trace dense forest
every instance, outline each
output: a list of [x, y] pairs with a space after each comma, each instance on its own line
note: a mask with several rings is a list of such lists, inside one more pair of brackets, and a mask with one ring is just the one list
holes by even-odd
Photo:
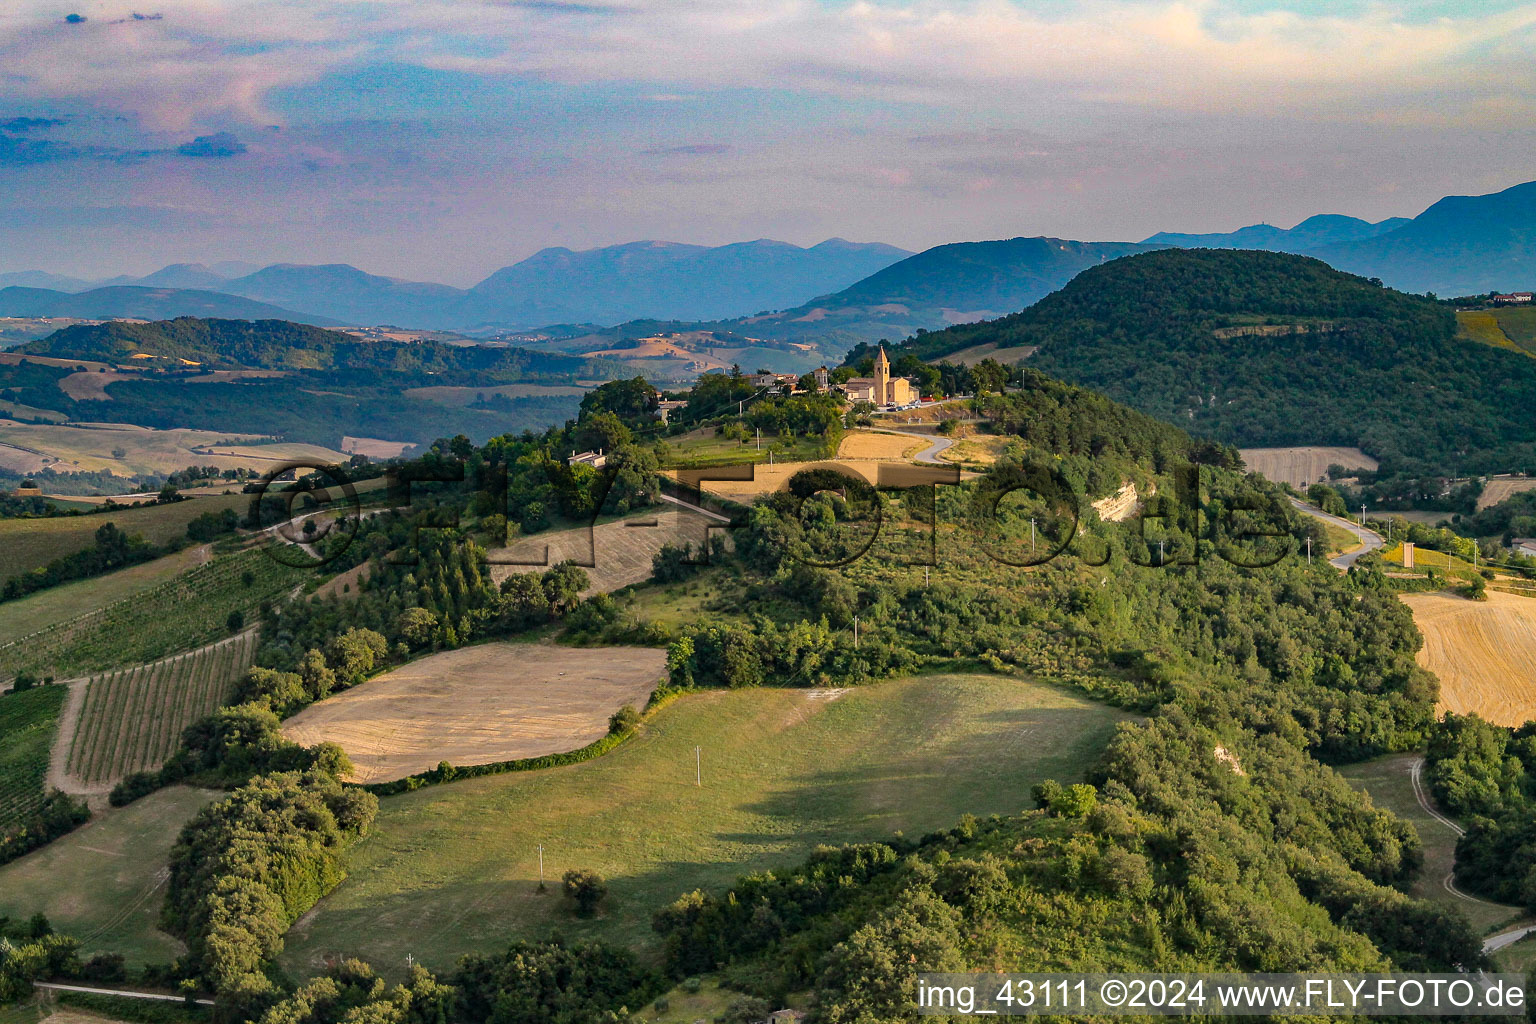
[[1119, 259], [1085, 271], [1064, 288], [1014, 316], [915, 336], [897, 349], [930, 361], [979, 345], [1039, 347], [1029, 365], [1049, 374], [1099, 390], [1110, 397], [1201, 434], [1238, 446], [1357, 445], [1383, 462], [1381, 477], [1505, 472], [1536, 464], [1536, 424], [1523, 411], [1536, 405], [1536, 364], [1519, 354], [1456, 341], [1453, 314], [1433, 301], [1393, 291], [1308, 258], [1278, 253], [1232, 250], [1166, 250]]

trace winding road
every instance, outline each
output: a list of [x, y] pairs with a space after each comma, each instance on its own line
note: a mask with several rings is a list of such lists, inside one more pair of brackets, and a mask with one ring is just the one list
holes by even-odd
[[[1433, 806], [1422, 779], [1424, 760], [1420, 757], [1410, 766], [1410, 779], [1414, 795], [1421, 809], [1433, 819], [1459, 837], [1465, 834], [1465, 829]], [[1483, 944], [1483, 953], [1489, 954], [1513, 944], [1536, 931], [1536, 923], [1516, 927], [1485, 938]], [[1454, 872], [1444, 878], [1443, 885], [1447, 892], [1463, 900], [1491, 905], [1495, 905], [1463, 892], [1454, 885]]]
[[1358, 539], [1362, 545], [1359, 549], [1329, 559], [1330, 563], [1342, 571], [1347, 571], [1362, 556], [1385, 546], [1385, 540], [1376, 532], [1338, 516], [1326, 512], [1295, 497], [1289, 499], [1296, 509], [1319, 520], [1347, 531]]
[[914, 461], [930, 464], [952, 465], [937, 457], [939, 453], [947, 449], [955, 443], [955, 439], [929, 434], [900, 430], [878, 424], [874, 429], [887, 433], [895, 434], [920, 440], [931, 442], [928, 446], [913, 456]]

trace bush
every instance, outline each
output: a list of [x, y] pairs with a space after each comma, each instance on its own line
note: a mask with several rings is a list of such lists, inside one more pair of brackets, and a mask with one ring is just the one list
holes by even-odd
[[633, 705], [626, 704], [611, 716], [609, 722], [609, 733], [619, 735], [631, 732], [640, 724], [640, 715]]
[[575, 903], [578, 915], [584, 917], [590, 917], [595, 914], [598, 906], [607, 895], [608, 889], [605, 879], [599, 874], [593, 871], [582, 869], [571, 869], [563, 874], [562, 885], [564, 895]]
[[125, 806], [153, 792], [161, 786], [160, 772], [140, 771], [126, 776], [114, 787], [109, 796], [109, 803], [115, 807]]

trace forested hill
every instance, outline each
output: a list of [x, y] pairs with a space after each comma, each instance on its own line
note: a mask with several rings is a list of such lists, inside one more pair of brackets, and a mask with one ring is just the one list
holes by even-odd
[[930, 361], [982, 344], [1038, 347], [1029, 365], [1215, 439], [1241, 446], [1300, 445], [1357, 445], [1382, 460], [1385, 474], [1444, 471], [1504, 471], [1536, 462], [1536, 364], [1522, 355], [1456, 342], [1453, 315], [1435, 303], [1335, 271], [1319, 260], [1280, 253], [1237, 250], [1166, 250], [1122, 258], [1084, 272], [1068, 285], [1017, 315], [917, 336], [898, 348]]
[[280, 320], [226, 320], [189, 317], [149, 323], [113, 322], [71, 326], [17, 350], [28, 354], [142, 365], [148, 368], [201, 366], [211, 368], [342, 370], [370, 370], [441, 374], [462, 371], [486, 371], [520, 377], [564, 377], [579, 374], [604, 375], [591, 361], [560, 353], [536, 353], [526, 349], [457, 346], [431, 341], [407, 342], [365, 340], [347, 334]]

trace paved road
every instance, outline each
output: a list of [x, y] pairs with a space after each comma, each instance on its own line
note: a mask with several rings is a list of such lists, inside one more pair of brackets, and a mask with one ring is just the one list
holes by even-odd
[[[1420, 807], [1437, 822], [1459, 837], [1465, 834], [1465, 829], [1433, 806], [1422, 780], [1423, 759], [1419, 758], [1410, 766], [1410, 776], [1413, 792]], [[1510, 945], [1536, 931], [1536, 923], [1516, 927], [1486, 938], [1483, 944], [1483, 953], [1489, 954]], [[1454, 872], [1443, 879], [1443, 887], [1454, 896], [1472, 902], [1494, 905], [1461, 891], [1454, 885]]]
[[943, 465], [954, 465], [937, 457], [939, 453], [943, 451], [955, 443], [955, 439], [934, 435], [900, 430], [881, 425], [874, 428], [883, 432], [896, 434], [921, 440], [931, 442], [928, 447], [916, 453], [913, 460], [923, 463]]
[[1345, 572], [1362, 556], [1383, 547], [1386, 542], [1378, 533], [1338, 516], [1327, 513], [1312, 505], [1293, 497], [1289, 500], [1299, 511], [1351, 533], [1361, 542], [1362, 547], [1354, 551], [1331, 558], [1329, 563]]

